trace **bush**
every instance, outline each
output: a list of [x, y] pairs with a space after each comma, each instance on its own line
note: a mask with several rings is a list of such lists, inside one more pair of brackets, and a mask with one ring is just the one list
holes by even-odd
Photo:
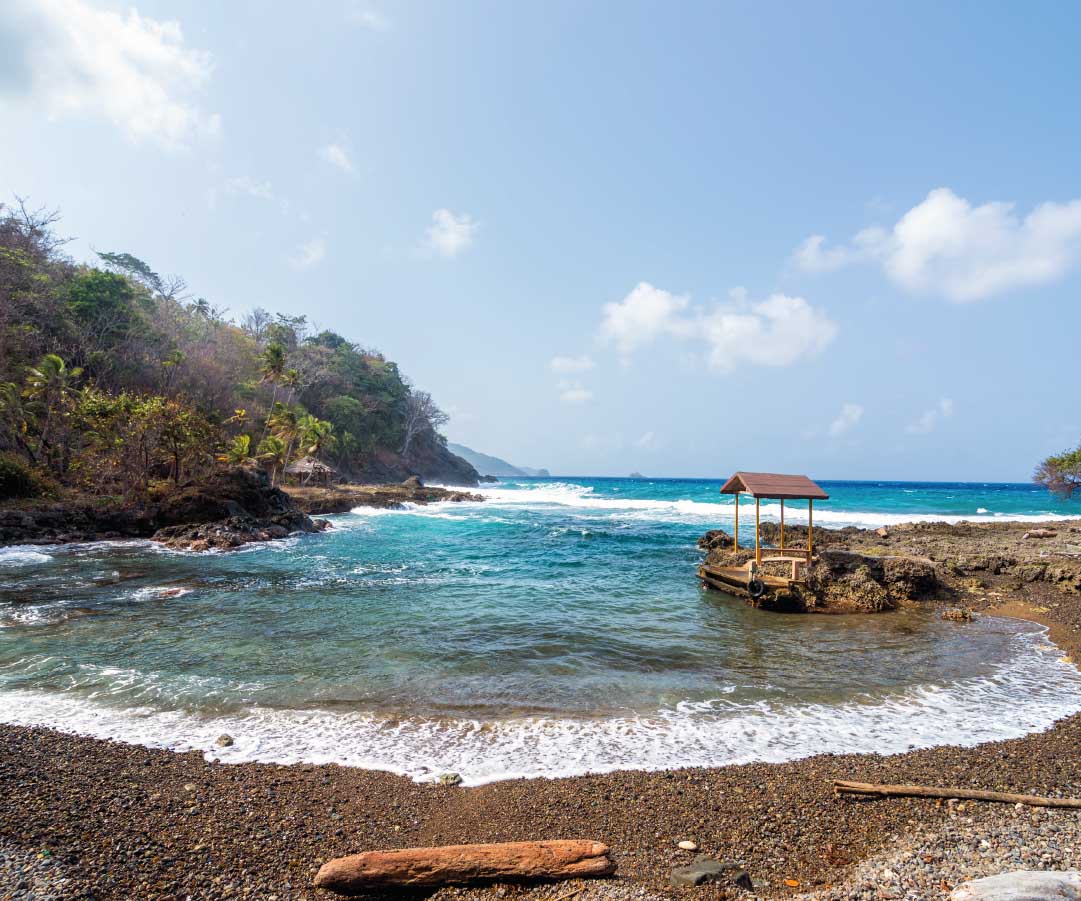
[[14, 498], [34, 497], [42, 492], [42, 486], [40, 481], [32, 469], [20, 459], [9, 454], [0, 454], [0, 500]]

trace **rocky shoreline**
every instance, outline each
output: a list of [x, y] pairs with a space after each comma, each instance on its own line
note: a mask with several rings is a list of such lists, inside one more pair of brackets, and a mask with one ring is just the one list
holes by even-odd
[[398, 485], [339, 485], [323, 488], [283, 488], [271, 486], [266, 473], [259, 467], [239, 466], [221, 470], [208, 479], [131, 503], [107, 502], [81, 497], [65, 501], [34, 502], [0, 509], [0, 545], [44, 545], [147, 538], [174, 549], [194, 551], [229, 550], [249, 543], [281, 539], [293, 534], [319, 532], [329, 528], [329, 522], [311, 517], [346, 512], [358, 506], [393, 508], [408, 503], [421, 504], [484, 500], [482, 495], [436, 487], [426, 487], [415, 476]]
[[[702, 898], [909, 899], [946, 898], [959, 881], [1015, 868], [1060, 869], [1081, 865], [1081, 812], [974, 802], [957, 803], [920, 799], [861, 800], [835, 797], [833, 779], [922, 784], [1081, 797], [1081, 715], [1074, 715], [1039, 734], [967, 748], [940, 747], [894, 755], [825, 755], [784, 763], [508, 781], [472, 788], [417, 783], [387, 774], [328, 765], [223, 765], [201, 757], [108, 742], [36, 728], [0, 726], [0, 781], [6, 794], [0, 817], [0, 896], [34, 898], [17, 884], [62, 885], [65, 899], [326, 899], [334, 897], [311, 886], [314, 875], [326, 859], [362, 850], [466, 842], [590, 838], [610, 844], [618, 869], [616, 879], [600, 882], [439, 890], [439, 901], [494, 901], [507, 898], [552, 901], [580, 888], [576, 901], [626, 901], [691, 896]], [[921, 550], [949, 589], [933, 604], [961, 603], [978, 614], [1008, 614], [1044, 623], [1067, 656], [1081, 653], [1081, 601], [1068, 548], [1081, 521], [1055, 525], [1055, 536], [1025, 539], [1021, 524], [923, 526], [836, 535], [851, 544], [906, 554]], [[697, 851], [738, 865], [752, 877], [752, 891], [721, 884], [676, 889], [669, 884], [672, 869], [691, 862]]]

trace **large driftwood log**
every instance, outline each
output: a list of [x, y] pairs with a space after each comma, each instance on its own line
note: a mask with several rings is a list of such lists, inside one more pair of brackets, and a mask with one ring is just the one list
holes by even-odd
[[944, 788], [914, 785], [897, 785], [875, 784], [835, 780], [834, 787], [837, 794], [847, 794], [877, 797], [919, 797], [949, 799], [980, 800], [994, 802], [1021, 804], [1037, 807], [1052, 807], [1081, 809], [1081, 799], [1047, 797], [960, 788]]
[[587, 840], [562, 840], [464, 845], [368, 852], [331, 860], [322, 866], [315, 879], [316, 886], [347, 895], [390, 886], [430, 886], [499, 881], [546, 880], [610, 876], [616, 871], [607, 844]]

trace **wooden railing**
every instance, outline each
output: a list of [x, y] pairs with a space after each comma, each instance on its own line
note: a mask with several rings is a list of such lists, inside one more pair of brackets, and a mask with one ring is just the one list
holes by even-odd
[[767, 557], [785, 557], [798, 558], [806, 562], [810, 562], [811, 553], [805, 548], [801, 548], [787, 547], [783, 548], [775, 547], [760, 547], [760, 553], [763, 559]]

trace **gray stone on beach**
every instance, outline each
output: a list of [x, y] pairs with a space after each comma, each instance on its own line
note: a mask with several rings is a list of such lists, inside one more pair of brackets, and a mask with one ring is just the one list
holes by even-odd
[[747, 890], [753, 890], [753, 883], [748, 873], [736, 863], [716, 860], [700, 854], [691, 864], [675, 868], [670, 877], [671, 884], [678, 887], [697, 886], [706, 883], [719, 883], [731, 885]]
[[1077, 871], [1016, 871], [966, 882], [954, 890], [950, 897], [951, 901], [1081, 901], [1081, 874]]
[[223, 734], [218, 737], [215, 743], [218, 747], [229, 747], [234, 744], [234, 740], [229, 734]]
[[457, 773], [448, 772], [440, 775], [437, 779], [438, 784], [446, 786], [458, 786], [463, 782], [462, 777]]

